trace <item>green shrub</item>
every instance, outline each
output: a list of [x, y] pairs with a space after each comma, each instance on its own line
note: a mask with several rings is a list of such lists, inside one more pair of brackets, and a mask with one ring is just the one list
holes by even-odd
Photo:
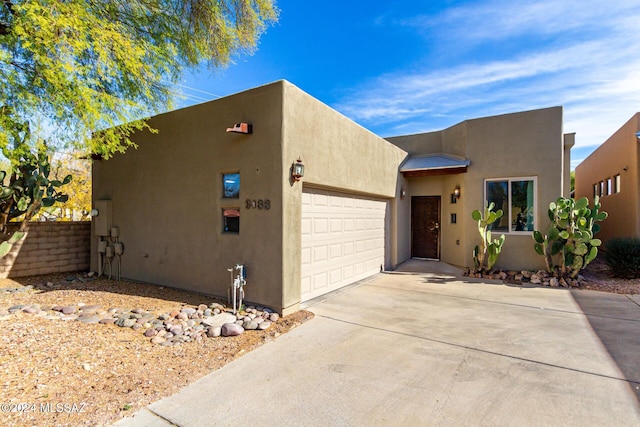
[[611, 269], [613, 274], [617, 277], [626, 278], [636, 278], [640, 277], [640, 238], [616, 238], [611, 240], [606, 244], [605, 261]]

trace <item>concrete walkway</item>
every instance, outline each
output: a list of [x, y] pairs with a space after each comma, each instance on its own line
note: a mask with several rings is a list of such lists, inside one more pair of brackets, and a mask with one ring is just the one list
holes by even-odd
[[563, 425], [640, 426], [640, 307], [638, 298], [588, 291], [512, 286], [460, 277], [460, 271], [443, 263], [411, 261], [392, 274], [383, 274], [330, 296], [311, 302], [310, 308], [316, 318], [194, 383], [174, 395], [157, 402], [116, 424], [120, 426], [243, 426], [255, 424], [286, 426], [391, 426], [395, 425], [444, 426], [476, 425], [483, 426]]

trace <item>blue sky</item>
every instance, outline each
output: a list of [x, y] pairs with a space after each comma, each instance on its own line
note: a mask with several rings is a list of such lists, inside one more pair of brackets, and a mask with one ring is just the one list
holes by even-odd
[[640, 1], [545, 0], [429, 1], [425, 0], [381, 1], [310, 1], [280, 0], [277, 4], [281, 11], [279, 22], [266, 30], [254, 55], [237, 57], [226, 69], [187, 74], [180, 87], [186, 97], [179, 105], [184, 106], [224, 96], [284, 78], [380, 136], [391, 136], [443, 129], [466, 119], [560, 105], [564, 106], [564, 132], [576, 132], [576, 146], [571, 153], [574, 167], [640, 109]]

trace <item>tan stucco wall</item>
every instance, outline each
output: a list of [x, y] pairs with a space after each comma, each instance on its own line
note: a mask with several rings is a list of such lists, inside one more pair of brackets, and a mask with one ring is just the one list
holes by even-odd
[[568, 133], [564, 135], [564, 154], [563, 173], [563, 183], [562, 196], [566, 198], [571, 197], [571, 174], [570, 176], [571, 168], [571, 150], [575, 143], [575, 133]]
[[[225, 98], [157, 116], [149, 123], [160, 131], [157, 135], [141, 134], [134, 138], [140, 147], [108, 160], [96, 161], [93, 166], [93, 199], [112, 199], [113, 225], [118, 226], [125, 251], [122, 260], [122, 274], [125, 278], [197, 291], [226, 298], [231, 279], [227, 269], [238, 263], [246, 263], [248, 276], [245, 299], [278, 309], [282, 308], [282, 242], [283, 238], [282, 157], [282, 92], [280, 83], [258, 88]], [[241, 172], [240, 199], [222, 199], [222, 174], [226, 172]], [[222, 233], [222, 207], [240, 208], [240, 234]], [[246, 135], [224, 132], [227, 128], [240, 121], [253, 123], [253, 134]], [[245, 209], [245, 199], [270, 200], [270, 210]], [[93, 238], [92, 267], [97, 268], [96, 243], [98, 238]]]
[[[303, 186], [315, 186], [346, 192], [362, 194], [390, 201], [391, 225], [396, 222], [396, 205], [392, 198], [396, 197], [398, 185], [398, 167], [406, 156], [406, 152], [391, 144], [332, 109], [288, 82], [282, 82], [284, 103], [283, 110], [283, 141], [281, 183], [284, 196], [283, 217], [284, 232], [283, 237], [283, 281], [284, 291], [283, 308], [295, 307], [300, 301], [300, 296], [301, 198]], [[305, 165], [305, 175], [301, 182], [291, 183], [289, 178], [291, 166], [299, 156]], [[387, 241], [392, 245], [398, 240], [392, 235], [394, 227], [387, 229], [388, 236]], [[388, 249], [389, 256], [393, 257], [394, 247]], [[385, 263], [392, 264], [393, 260], [389, 259]]]
[[[112, 224], [120, 228], [120, 239], [125, 245], [122, 274], [124, 278], [187, 289], [224, 297], [231, 281], [228, 269], [238, 263], [247, 264], [246, 300], [268, 306], [286, 314], [299, 308], [300, 298], [301, 197], [303, 186], [317, 186], [389, 200], [387, 264], [392, 264], [395, 252], [396, 204], [394, 200], [399, 183], [398, 167], [406, 156], [405, 152], [343, 116], [286, 81], [280, 81], [207, 103], [157, 116], [149, 123], [160, 131], [158, 135], [142, 134], [135, 139], [140, 147], [106, 161], [95, 161], [93, 173], [93, 200], [112, 200]], [[241, 172], [240, 199], [223, 199], [222, 194], [222, 173]], [[240, 208], [240, 234], [223, 233], [221, 212], [224, 207]], [[292, 162], [301, 157], [306, 169], [303, 181], [293, 183], [290, 178]], [[236, 122], [252, 122], [254, 134], [244, 135], [224, 132]], [[270, 210], [246, 209], [246, 199], [270, 201]], [[92, 266], [97, 269], [97, 238], [93, 237]]]
[[621, 179], [620, 192], [616, 194], [606, 195], [600, 198], [602, 210], [608, 212], [609, 217], [601, 223], [601, 232], [596, 236], [604, 242], [616, 237], [640, 237], [640, 203], [638, 178], [639, 170], [638, 140], [635, 134], [640, 130], [640, 113], [637, 113], [629, 120], [575, 169], [575, 198], [587, 197], [592, 203], [594, 194], [593, 185], [602, 181], [606, 183], [607, 177], [612, 179], [619, 174]]
[[[465, 193], [470, 195], [463, 200], [469, 216], [474, 209], [482, 209], [484, 180], [494, 178], [536, 177], [537, 181], [536, 229], [546, 230], [549, 225], [547, 210], [550, 203], [562, 195], [564, 152], [563, 129], [563, 111], [561, 106], [543, 109], [523, 112], [467, 121], [467, 156], [472, 162], [465, 177]], [[543, 258], [534, 252], [532, 236], [528, 233], [524, 235], [508, 234], [497, 266], [511, 269], [544, 268]], [[474, 246], [480, 242], [476, 224], [470, 220], [465, 223], [467, 237], [464, 243], [466, 266], [473, 266], [472, 251]]]
[[[564, 147], [561, 106], [544, 109], [484, 118], [469, 120], [439, 132], [390, 138], [388, 140], [414, 154], [443, 153], [464, 157], [472, 161], [466, 173], [452, 175], [416, 178], [409, 178], [409, 193], [414, 196], [425, 195], [441, 195], [441, 259], [451, 264], [468, 267], [473, 265], [472, 251], [474, 246], [480, 242], [476, 223], [471, 220], [471, 211], [483, 208], [485, 179], [500, 178], [535, 177], [537, 181], [537, 227], [545, 229], [548, 225], [546, 210], [550, 202], [556, 200], [563, 192]], [[544, 266], [542, 259], [534, 251], [531, 235], [507, 234], [505, 245], [497, 266], [511, 269], [540, 268]], [[400, 259], [410, 256], [410, 207], [406, 204], [399, 224], [398, 243]], [[457, 184], [461, 186], [461, 196], [456, 204], [450, 204], [450, 195]], [[457, 213], [457, 224], [450, 224], [450, 213]]]

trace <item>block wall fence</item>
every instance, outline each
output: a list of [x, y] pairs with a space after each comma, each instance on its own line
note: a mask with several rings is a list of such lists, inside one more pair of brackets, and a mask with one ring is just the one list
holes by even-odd
[[[10, 253], [4, 258], [0, 258], [0, 278], [20, 277], [44, 274], [83, 271], [88, 271], [90, 266], [91, 221], [81, 222], [36, 222], [30, 223], [26, 237], [14, 245]], [[7, 232], [0, 240], [7, 240], [19, 227], [18, 223], [10, 223]]]

